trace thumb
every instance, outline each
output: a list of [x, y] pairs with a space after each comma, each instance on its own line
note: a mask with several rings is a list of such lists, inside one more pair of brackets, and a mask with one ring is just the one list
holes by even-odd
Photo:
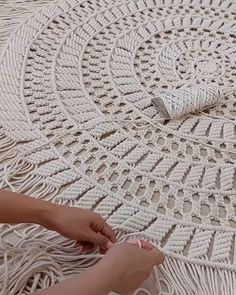
[[153, 260], [153, 265], [158, 265], [163, 263], [165, 258], [164, 253], [160, 251], [157, 247], [153, 247], [153, 249], [152, 249], [149, 251], [148, 251], [150, 254]]
[[101, 248], [106, 248], [107, 242], [109, 241], [107, 237], [103, 236], [101, 233], [90, 230], [88, 234], [88, 238], [89, 242], [91, 242], [95, 245]]

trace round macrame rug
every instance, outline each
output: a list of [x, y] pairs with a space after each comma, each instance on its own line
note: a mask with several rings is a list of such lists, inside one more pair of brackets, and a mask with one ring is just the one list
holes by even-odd
[[[13, 33], [2, 55], [0, 67], [1, 187], [67, 205], [84, 207], [99, 213], [122, 235], [130, 233], [141, 236], [162, 247], [167, 256], [165, 263], [158, 271], [158, 294], [187, 295], [236, 295], [236, 270], [235, 247], [236, 219], [236, 120], [236, 94], [233, 89], [236, 81], [236, 6], [232, 1], [214, 0], [146, 0], [135, 1], [113, 0], [58, 0], [26, 19]], [[81, 258], [74, 244], [56, 234], [35, 226], [8, 226], [1, 229], [0, 258], [5, 256], [0, 269], [0, 295], [25, 294], [46, 286], [79, 272], [93, 262]], [[232, 90], [217, 106], [206, 113], [186, 115], [179, 119], [165, 120], [151, 102], [159, 93], [175, 92], [192, 83], [202, 85], [212, 84]]]

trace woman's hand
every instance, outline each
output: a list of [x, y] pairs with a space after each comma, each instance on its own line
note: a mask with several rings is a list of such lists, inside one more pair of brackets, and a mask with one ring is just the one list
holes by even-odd
[[90, 242], [89, 246], [94, 245], [106, 250], [107, 241], [116, 242], [115, 234], [111, 228], [101, 216], [88, 210], [60, 205], [55, 204], [50, 202], [32, 198], [21, 194], [3, 190], [0, 190], [0, 223], [34, 223], [39, 224], [47, 228], [58, 232], [67, 238], [81, 242]]
[[154, 266], [163, 263], [164, 259], [164, 254], [158, 249], [146, 241], [142, 241], [142, 249], [140, 248], [129, 243], [123, 243], [115, 245], [109, 249], [107, 253], [103, 259], [95, 266], [95, 275], [97, 268], [97, 273], [102, 272], [105, 278], [110, 281], [110, 290], [122, 294], [132, 292], [140, 286], [144, 280], [148, 278]]
[[162, 252], [146, 241], [142, 241], [142, 249], [138, 248], [135, 244], [125, 243], [114, 245], [108, 250], [104, 258], [94, 266], [81, 274], [65, 281], [60, 284], [57, 284], [47, 289], [34, 293], [36, 295], [62, 295], [66, 294], [75, 295], [81, 294], [86, 295], [106, 295], [113, 291], [122, 294], [132, 292], [139, 287], [142, 283], [149, 275], [155, 265], [161, 264], [164, 260], [164, 256]]
[[91, 244], [85, 244], [85, 251], [86, 249], [86, 245], [89, 249], [89, 246], [94, 245], [99, 247], [102, 249], [106, 249], [107, 241], [116, 242], [116, 238], [114, 233], [112, 229], [100, 215], [85, 209], [78, 208], [59, 205], [54, 204], [51, 209], [48, 213], [45, 219], [45, 223], [43, 225], [47, 228], [58, 232], [62, 235], [70, 239], [75, 240], [79, 242], [90, 242]]

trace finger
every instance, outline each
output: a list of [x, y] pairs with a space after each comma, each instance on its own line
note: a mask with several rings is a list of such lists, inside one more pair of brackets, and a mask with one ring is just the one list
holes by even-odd
[[163, 263], [165, 258], [164, 253], [160, 251], [157, 247], [153, 247], [153, 249], [148, 252], [152, 255], [152, 257], [154, 265], [158, 264], [162, 264]]
[[109, 249], [114, 246], [114, 243], [113, 243], [109, 241], [108, 241], [106, 245], [106, 248]]
[[99, 248], [99, 252], [102, 254], [106, 254], [106, 253], [108, 249], [106, 248], [107, 249], [101, 248]]
[[139, 247], [139, 244], [141, 247], [141, 242], [137, 242], [139, 241], [135, 239], [136, 240], [129, 240], [128, 243], [133, 245], [137, 247]]
[[88, 234], [88, 236], [87, 240], [95, 245], [100, 247], [101, 248], [106, 248], [107, 242], [108, 242], [108, 238], [100, 233], [98, 232], [99, 233], [92, 231], [94, 230], [90, 230]]
[[77, 247], [81, 247], [83, 249], [81, 249], [83, 253], [88, 253], [93, 251], [97, 248], [96, 247], [93, 243], [84, 241], [77, 241], [76, 244]]
[[154, 246], [150, 243], [149, 242], [144, 240], [140, 240], [142, 248], [142, 249], [146, 250], [150, 250], [149, 251], [153, 249], [154, 248], [156, 247]]
[[116, 236], [112, 228], [106, 222], [102, 217], [98, 215], [95, 221], [92, 222], [91, 227], [95, 232], [99, 232], [103, 235], [107, 237], [111, 242], [116, 243], [117, 241]]
[[117, 241], [116, 236], [114, 232], [110, 226], [111, 225], [108, 225], [105, 221], [105, 223], [101, 231], [100, 230], [101, 234], [102, 234], [106, 236], [112, 243], [116, 243]]
[[83, 242], [82, 245], [82, 252], [87, 253], [94, 251], [96, 248], [96, 247], [93, 243], [89, 242]]
[[127, 241], [131, 244], [141, 248], [145, 250], [148, 250], [149, 251], [153, 249], [155, 247], [152, 244], [145, 240], [138, 240], [137, 239], [133, 240]]
[[114, 246], [115, 244], [116, 243], [112, 243], [109, 239], [105, 246], [101, 246], [99, 249], [101, 254], [105, 254], [107, 251], [108, 250]]

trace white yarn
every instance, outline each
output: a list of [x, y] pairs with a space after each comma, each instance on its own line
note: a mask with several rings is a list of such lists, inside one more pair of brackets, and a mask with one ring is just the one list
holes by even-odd
[[182, 117], [182, 116], [190, 113], [199, 112], [207, 108], [215, 106], [219, 102], [221, 98], [219, 89], [218, 85], [214, 84], [208, 85], [192, 85], [184, 87], [172, 93], [162, 93], [159, 97], [152, 99], [153, 104], [168, 118], [173, 119]]
[[[58, 0], [37, 12], [18, 27], [9, 40], [2, 55], [0, 65], [0, 183], [2, 187], [61, 204], [86, 208], [98, 212], [114, 227], [119, 228], [119, 234], [129, 233], [136, 238], [135, 232], [141, 232], [139, 238], [144, 238], [161, 247], [167, 256], [165, 264], [157, 272], [162, 294], [185, 295], [230, 295], [236, 293], [235, 280], [235, 260], [234, 256], [236, 224], [235, 211], [236, 178], [235, 149], [236, 145], [235, 62], [235, 3], [231, 1], [205, 0], [141, 0], [135, 1], [95, 0], [82, 2], [78, 0]], [[26, 225], [14, 227], [10, 225], [1, 229], [0, 260], [6, 257], [0, 271], [0, 287], [3, 295], [26, 294], [78, 273], [95, 262], [99, 257], [85, 257], [67, 240], [35, 226]], [[7, 15], [0, 30], [0, 34], [10, 31], [10, 22], [19, 22], [21, 11], [23, 15], [46, 1], [0, 0], [0, 15]], [[158, 114], [150, 99], [161, 94], [169, 117]], [[215, 103], [216, 107], [197, 114], [185, 114]], [[220, 102], [213, 85], [217, 85], [221, 94]], [[12, 235], [17, 239], [5, 244]], [[172, 99], [181, 103], [173, 105]]]

